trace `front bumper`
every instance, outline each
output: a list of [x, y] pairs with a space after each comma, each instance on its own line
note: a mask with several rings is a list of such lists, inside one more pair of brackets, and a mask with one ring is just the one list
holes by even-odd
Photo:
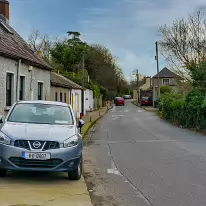
[[73, 170], [77, 168], [82, 157], [82, 145], [81, 143], [75, 147], [69, 148], [62, 148], [51, 150], [45, 151], [46, 153], [50, 153], [51, 155], [51, 159], [46, 161], [44, 160], [27, 160], [22, 158], [22, 153], [25, 152], [30, 152], [30, 151], [12, 146], [9, 146], [0, 144], [0, 168], [8, 170], [21, 171], [30, 171], [61, 172], [65, 172]]

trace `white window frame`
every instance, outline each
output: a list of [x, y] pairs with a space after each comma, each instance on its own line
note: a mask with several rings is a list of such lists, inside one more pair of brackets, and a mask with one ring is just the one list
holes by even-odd
[[[169, 86], [170, 84], [170, 78], [163, 78], [162, 81], [162, 85], [165, 86]], [[169, 81], [168, 85], [164, 85], [164, 80], [169, 80]]]
[[13, 76], [13, 77], [12, 84], [13, 82], [12, 88], [13, 90], [11, 96], [11, 106], [7, 105], [6, 102], [6, 100], [5, 102], [6, 108], [10, 108], [14, 103], [16, 99], [16, 77], [15, 72], [11, 71], [6, 71], [5, 80], [5, 85], [6, 85], [5, 88], [5, 100], [8, 98], [6, 98], [7, 90], [7, 83], [6, 83], [7, 79], [7, 74], [12, 74]]

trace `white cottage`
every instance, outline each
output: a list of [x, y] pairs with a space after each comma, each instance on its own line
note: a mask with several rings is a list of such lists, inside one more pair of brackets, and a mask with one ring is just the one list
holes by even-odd
[[88, 112], [92, 110], [93, 112], [94, 108], [94, 99], [93, 95], [94, 95], [92, 90], [86, 89], [84, 93], [85, 105], [84, 109], [84, 113], [85, 115], [87, 111]]
[[83, 110], [82, 97], [83, 88], [79, 85], [67, 78], [59, 74], [52, 72], [51, 75], [51, 100], [56, 101], [67, 102], [65, 103], [71, 104], [72, 107], [76, 118], [78, 118], [80, 117], [80, 113], [84, 113], [81, 111]]
[[37, 53], [32, 50], [26, 42], [9, 24], [9, 2], [0, 0], [0, 115], [5, 115], [8, 111], [13, 103], [20, 100], [50, 100], [50, 78], [51, 68]]

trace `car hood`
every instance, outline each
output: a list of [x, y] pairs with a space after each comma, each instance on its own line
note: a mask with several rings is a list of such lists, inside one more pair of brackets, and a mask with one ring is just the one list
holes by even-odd
[[38, 140], [57, 141], [62, 142], [77, 133], [77, 129], [76, 126], [72, 125], [56, 125], [36, 124], [16, 123], [6, 122], [1, 129], [2, 132], [14, 141], [18, 139], [33, 140]]

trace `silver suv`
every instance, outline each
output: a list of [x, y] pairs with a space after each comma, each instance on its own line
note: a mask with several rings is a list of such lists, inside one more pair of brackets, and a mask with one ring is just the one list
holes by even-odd
[[82, 170], [82, 154], [83, 146], [82, 137], [79, 133], [74, 115], [71, 106], [65, 103], [44, 101], [22, 101], [14, 104], [3, 123], [1, 116], [0, 120], [2, 124], [0, 131], [0, 176], [4, 177], [8, 170], [25, 171], [40, 171], [63, 172], [68, 172], [69, 179], [78, 180], [81, 178]]

